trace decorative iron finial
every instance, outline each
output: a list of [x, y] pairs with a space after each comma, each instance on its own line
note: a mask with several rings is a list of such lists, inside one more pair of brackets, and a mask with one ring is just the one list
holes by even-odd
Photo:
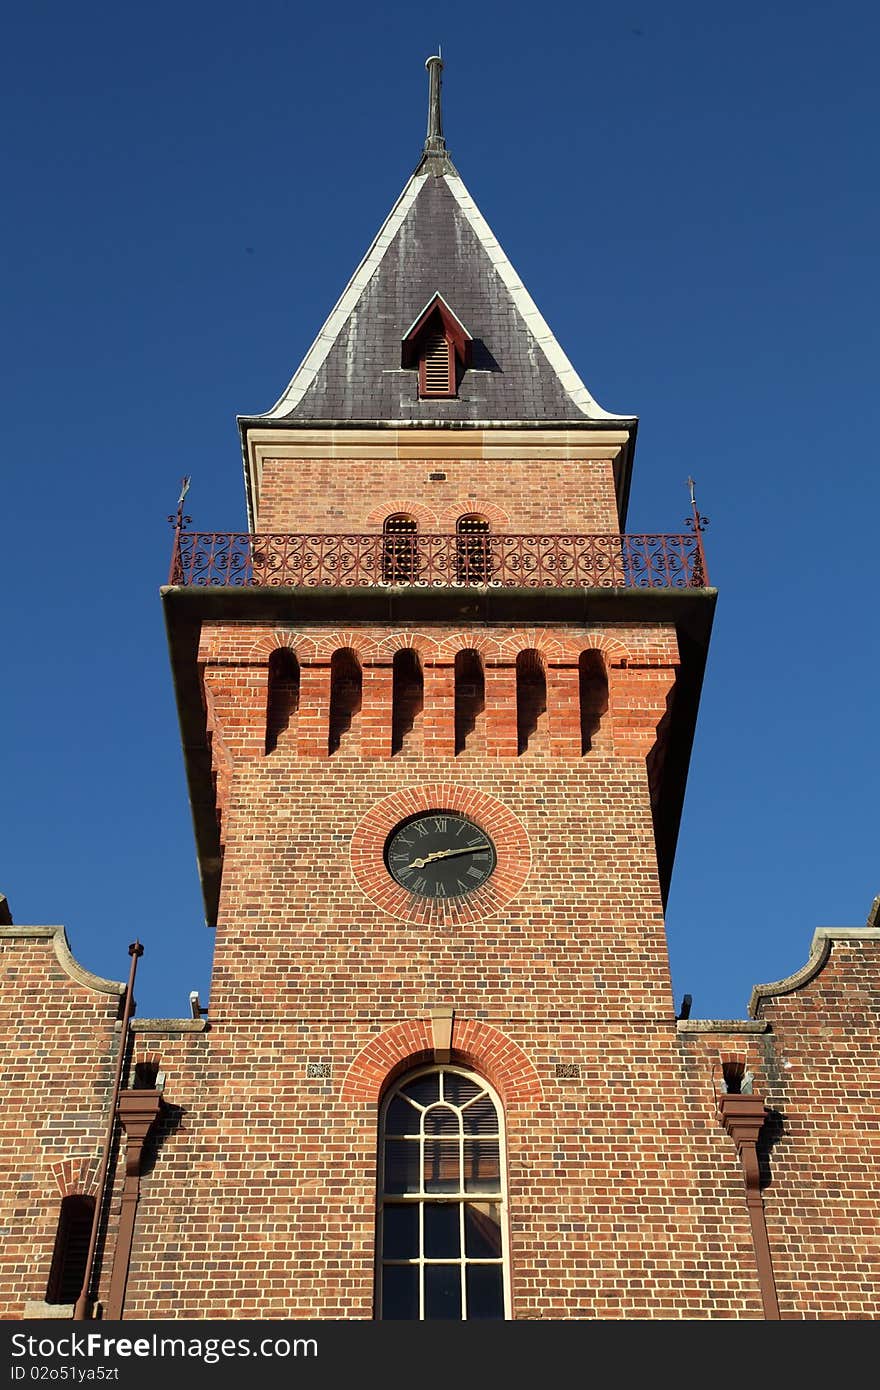
[[441, 90], [441, 74], [444, 64], [439, 53], [431, 56], [425, 61], [429, 76], [429, 99], [427, 136], [424, 147], [425, 154], [446, 155], [446, 146], [442, 131]]

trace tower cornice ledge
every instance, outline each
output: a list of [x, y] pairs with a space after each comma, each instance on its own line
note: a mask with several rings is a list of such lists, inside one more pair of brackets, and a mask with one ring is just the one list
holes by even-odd
[[263, 464], [266, 458], [397, 459], [482, 459], [491, 460], [555, 458], [573, 460], [608, 459], [612, 462], [619, 525], [625, 528], [638, 426], [638, 417], [620, 417], [613, 420], [588, 419], [553, 423], [543, 420], [320, 420], [296, 418], [267, 422], [265, 417], [237, 417], [240, 430], [249, 528], [256, 531], [259, 514]]

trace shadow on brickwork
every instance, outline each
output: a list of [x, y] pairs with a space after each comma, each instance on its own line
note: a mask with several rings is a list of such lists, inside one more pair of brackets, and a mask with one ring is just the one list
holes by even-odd
[[760, 1188], [764, 1189], [772, 1184], [772, 1176], [771, 1156], [774, 1146], [789, 1133], [785, 1128], [786, 1120], [784, 1113], [768, 1106], [765, 1111], [765, 1120], [756, 1147], [759, 1169]]

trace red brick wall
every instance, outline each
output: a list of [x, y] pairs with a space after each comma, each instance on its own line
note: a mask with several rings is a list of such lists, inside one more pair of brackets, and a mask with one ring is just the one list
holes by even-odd
[[[480, 512], [489, 516], [494, 530], [516, 534], [542, 532], [611, 533], [619, 530], [611, 461], [584, 460], [524, 460], [440, 459], [408, 460], [308, 459], [265, 459], [256, 529], [265, 532], [381, 532], [384, 516], [403, 511], [416, 515], [421, 532], [453, 533], [457, 516]], [[445, 473], [444, 480], [430, 480], [430, 473]]]
[[94, 1194], [120, 1035], [114, 1024], [118, 1014], [119, 994], [94, 990], [74, 979], [57, 958], [53, 929], [4, 927], [0, 933], [0, 1088], [4, 1097], [0, 1125], [0, 1226], [4, 1227], [0, 1248], [0, 1311], [5, 1318], [21, 1317], [25, 1302], [45, 1300], [62, 1198], [77, 1193]]

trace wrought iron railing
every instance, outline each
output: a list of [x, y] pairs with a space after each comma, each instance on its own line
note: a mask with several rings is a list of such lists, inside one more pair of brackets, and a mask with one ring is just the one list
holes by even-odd
[[678, 535], [553, 535], [319, 534], [190, 533], [177, 522], [169, 584], [202, 587], [229, 586], [238, 587], [447, 586], [631, 588], [701, 588], [708, 584], [700, 527], [689, 522], [692, 532]]

